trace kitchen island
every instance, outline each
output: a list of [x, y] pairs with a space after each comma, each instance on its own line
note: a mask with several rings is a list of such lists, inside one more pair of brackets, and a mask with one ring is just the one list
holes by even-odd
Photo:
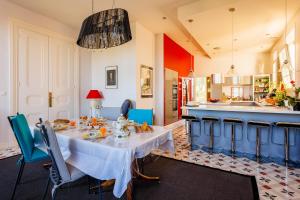
[[[285, 154], [284, 143], [284, 129], [276, 127], [273, 123], [278, 122], [300, 122], [300, 111], [292, 111], [285, 108], [282, 108], [270, 106], [261, 106], [257, 104], [254, 104], [250, 106], [233, 106], [229, 104], [207, 104], [194, 107], [183, 107], [187, 110], [188, 114], [197, 117], [201, 122], [193, 122], [191, 125], [191, 143], [192, 149], [208, 149], [210, 142], [210, 134], [209, 127], [210, 123], [200, 120], [204, 117], [211, 117], [218, 118], [220, 121], [213, 124], [214, 130], [213, 139], [214, 141], [213, 150], [217, 152], [230, 153], [231, 147], [231, 125], [223, 122], [223, 118], [234, 118], [242, 120], [243, 124], [235, 126], [235, 140], [236, 156], [255, 158], [256, 150], [256, 127], [248, 126], [247, 122], [251, 120], [255, 121], [268, 122], [272, 124], [269, 128], [262, 128], [260, 132], [260, 154], [262, 158], [262, 161], [274, 161], [279, 163], [283, 163]], [[289, 160], [295, 164], [300, 165], [300, 129], [290, 129], [289, 134]]]

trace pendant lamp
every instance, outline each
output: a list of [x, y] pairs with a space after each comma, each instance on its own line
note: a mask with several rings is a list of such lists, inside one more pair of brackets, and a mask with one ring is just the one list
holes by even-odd
[[232, 39], [231, 43], [232, 47], [231, 45], [232, 49], [231, 48], [232, 59], [231, 57], [232, 65], [230, 67], [230, 68], [227, 73], [228, 76], [236, 76], [237, 74], [235, 70], [234, 61], [234, 13], [236, 9], [235, 8], [231, 8], [230, 7], [229, 12], [231, 12], [232, 16]]
[[78, 45], [84, 48], [93, 49], [100, 49], [113, 47], [121, 45], [131, 40], [132, 38], [128, 14], [126, 10], [119, 8], [114, 8], [114, 2], [112, 9], [105, 10], [100, 12], [94, 13], [94, 1], [92, 0], [92, 14], [83, 21], [77, 42]]

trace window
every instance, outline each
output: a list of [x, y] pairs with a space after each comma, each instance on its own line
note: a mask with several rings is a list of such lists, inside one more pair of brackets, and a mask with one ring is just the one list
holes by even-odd
[[234, 98], [241, 97], [239, 98], [243, 97], [243, 87], [232, 87], [231, 90], [231, 97]]
[[[286, 86], [287, 87], [291, 87], [290, 81], [293, 80], [295, 80], [295, 76], [296, 70], [295, 72], [296, 60], [296, 55], [295, 36], [295, 28], [294, 28], [287, 34], [286, 39], [286, 44], [283, 49], [281, 49], [278, 56], [279, 58], [282, 81]], [[284, 61], [287, 60], [289, 61], [289, 65], [284, 65]], [[273, 63], [273, 74], [274, 72], [274, 61]], [[273, 58], [274, 60], [274, 56], [273, 54]]]

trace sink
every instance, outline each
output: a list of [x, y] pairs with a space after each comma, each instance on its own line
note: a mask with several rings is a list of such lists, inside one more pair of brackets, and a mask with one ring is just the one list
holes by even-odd
[[243, 102], [241, 101], [237, 102], [233, 102], [235, 101], [232, 102], [228, 105], [233, 106], [260, 106], [255, 102], [249, 102], [251, 101]]

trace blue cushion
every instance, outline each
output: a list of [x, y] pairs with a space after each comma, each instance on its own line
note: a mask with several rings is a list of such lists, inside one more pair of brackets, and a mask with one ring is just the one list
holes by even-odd
[[127, 115], [129, 111], [129, 110], [132, 106], [131, 101], [128, 99], [126, 99], [123, 103], [121, 107], [121, 114], [126, 117], [127, 117]]
[[128, 113], [128, 118], [129, 120], [133, 120], [137, 123], [142, 124], [145, 122], [147, 122], [148, 125], [153, 125], [153, 110], [151, 109], [130, 109]]
[[39, 161], [50, 158], [48, 156], [48, 154], [47, 154], [38, 148], [34, 147], [31, 155], [31, 159], [26, 162], [34, 162]]
[[40, 160], [46, 158], [48, 158], [48, 155], [43, 152], [41, 153], [39, 149], [35, 148], [34, 144], [34, 140], [31, 133], [28, 123], [24, 115], [20, 114], [14, 117], [11, 117], [11, 122], [13, 126], [13, 130], [17, 139], [25, 160], [25, 162], [32, 162]]

